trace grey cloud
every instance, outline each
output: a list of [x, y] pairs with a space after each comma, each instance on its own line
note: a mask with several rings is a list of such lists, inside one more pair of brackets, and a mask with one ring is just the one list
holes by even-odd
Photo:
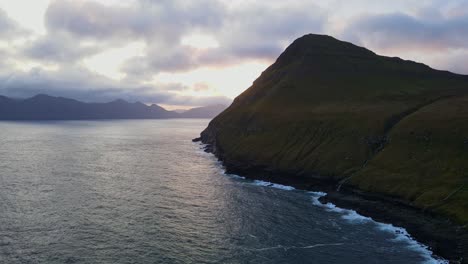
[[286, 5], [276, 6], [258, 4], [233, 10], [229, 15], [225, 28], [221, 34], [222, 43], [237, 56], [255, 57], [255, 55], [261, 58], [266, 56], [270, 58], [277, 55], [284, 49], [286, 44], [290, 43], [292, 40], [305, 34], [313, 32], [318, 33], [322, 32], [327, 18], [326, 13], [317, 6], [309, 3], [304, 3], [301, 5], [295, 5], [286, 3]]
[[439, 68], [445, 70], [449, 70], [456, 73], [463, 74], [468, 74], [468, 49], [462, 49], [452, 53], [446, 54], [435, 59], [433, 62]]
[[352, 42], [363, 45], [376, 51], [388, 54], [407, 54], [408, 57], [415, 56], [417, 60], [422, 60], [437, 68], [450, 70], [459, 73], [468, 73], [468, 69], [466, 65], [468, 36], [468, 18], [467, 3], [460, 1], [448, 1], [446, 2], [434, 2], [430, 5], [417, 11], [415, 14], [396, 13], [364, 16], [351, 22], [343, 31], [341, 37]]
[[199, 106], [207, 104], [231, 102], [229, 98], [216, 96], [208, 97], [200, 97], [181, 95], [175, 92], [190, 88], [178, 83], [161, 84], [153, 86], [141, 85], [137, 83], [124, 83], [115, 81], [88, 71], [84, 68], [72, 67], [55, 72], [51, 72], [36, 68], [26, 72], [6, 73], [0, 74], [0, 94], [17, 98], [24, 98], [33, 96], [40, 93], [71, 98], [88, 102], [106, 102], [119, 98], [130, 101], [140, 101], [146, 103], [174, 104], [192, 106]]
[[105, 47], [99, 44], [85, 45], [65, 34], [55, 33], [57, 34], [49, 34], [29, 42], [23, 47], [21, 53], [28, 58], [46, 62], [50, 62], [73, 63], [87, 57], [98, 53], [104, 50]]
[[[174, 84], [162, 84], [157, 87], [148, 87], [140, 84], [145, 77], [149, 79], [158, 72], [170, 72], [185, 71], [204, 66], [213, 66], [234, 64], [244, 60], [261, 59], [273, 60], [291, 40], [311, 31], [321, 31], [327, 16], [313, 4], [295, 6], [291, 4], [273, 5], [257, 4], [228, 9], [221, 1], [213, 0], [190, 1], [178, 0], [173, 1], [165, 0], [159, 1], [141, 0], [130, 6], [108, 6], [97, 2], [64, 0], [51, 2], [47, 10], [45, 20], [47, 34], [27, 43], [20, 52], [24, 58], [45, 62], [58, 63], [59, 71], [54, 73], [38, 70], [25, 73], [17, 73], [3, 77], [3, 85], [0, 92], [10, 96], [25, 97], [39, 92], [91, 101], [103, 101], [118, 98], [148, 102], [171, 104], [203, 105], [207, 103], [229, 103], [231, 99], [224, 97], [203, 97], [181, 96], [177, 92], [192, 88]], [[135, 40], [145, 41], [147, 47], [146, 54], [130, 59], [122, 68], [129, 74], [122, 84], [97, 75], [77, 66], [82, 59], [100, 52], [108, 48], [126, 44]], [[220, 44], [218, 48], [202, 50], [182, 45], [181, 38], [193, 32], [209, 34], [215, 37]], [[98, 43], [84, 46], [85, 43]]]
[[198, 28], [204, 29], [217, 27], [221, 24], [224, 7], [216, 1], [202, 0], [197, 2], [176, 0], [148, 1], [137, 1], [135, 5], [127, 7], [113, 7], [90, 1], [66, 1], [54, 1], [47, 10], [46, 21], [47, 28], [52, 31], [65, 31], [80, 37], [97, 39], [101, 40], [112, 39], [128, 40], [129, 37], [166, 41], [177, 41], [184, 32]]
[[206, 32], [214, 36], [219, 43], [219, 47], [202, 50], [193, 49], [175, 42], [162, 47], [160, 43], [148, 43], [149, 47], [146, 55], [130, 59], [122, 69], [130, 75], [147, 76], [162, 71], [174, 72], [179, 71], [185, 71], [204, 66], [214, 66], [234, 64], [246, 60], [272, 60], [279, 55], [291, 40], [311, 32], [322, 32], [326, 21], [326, 15], [324, 11], [312, 4], [305, 6], [273, 6], [257, 4], [249, 7], [244, 6], [226, 11], [222, 27], [206, 30]]
[[0, 37], [7, 38], [22, 36], [27, 35], [28, 31], [20, 27], [15, 21], [8, 17], [7, 13], [4, 10], [0, 9]]
[[155, 47], [149, 48], [146, 55], [134, 57], [130, 59], [122, 66], [122, 70], [130, 76], [143, 77], [150, 77], [154, 74], [160, 72], [177, 72], [189, 70], [201, 65], [197, 61], [197, 55], [189, 48], [178, 45], [173, 45], [175, 46], [165, 48]]
[[[468, 14], [452, 17], [448, 16], [432, 16], [416, 17], [401, 13], [377, 15], [366, 16], [359, 19], [350, 24], [344, 31], [343, 36], [350, 41], [359, 42], [369, 46], [373, 48], [391, 50], [395, 50], [402, 49], [407, 50], [411, 49], [416, 50], [421, 50], [425, 49], [432, 50], [444, 50], [454, 48], [465, 48], [468, 41]], [[425, 12], [425, 14], [430, 14], [430, 12]]]
[[95, 96], [96, 99], [101, 99], [102, 95], [118, 91], [118, 87], [109, 80], [103, 77], [91, 73], [84, 69], [72, 68], [74, 69], [62, 69], [57, 72], [49, 72], [36, 67], [27, 72], [19, 72], [4, 74], [0, 78], [1, 83], [0, 90], [1, 94], [17, 98], [28, 97], [40, 93], [46, 93], [59, 96], [71, 97], [82, 100], [91, 99], [86, 96]]
[[[25, 49], [25, 55], [37, 60], [65, 62], [78, 60], [99, 52], [108, 47], [114, 47], [123, 45], [135, 40], [144, 40], [150, 47], [146, 56], [152, 59], [145, 59], [137, 57], [129, 61], [129, 65], [124, 68], [130, 73], [141, 75], [146, 74], [154, 69], [162, 71], [168, 71], [191, 68], [194, 63], [190, 55], [190, 51], [180, 47], [180, 39], [191, 31], [209, 31], [221, 26], [225, 7], [218, 2], [210, 0], [192, 1], [175, 0], [152, 1], [146, 0], [136, 1], [134, 5], [128, 6], [107, 6], [100, 3], [89, 1], [75, 1], [66, 0], [52, 2], [47, 9], [45, 21], [48, 34], [41, 38], [29, 44]], [[91, 47], [80, 45], [84, 41], [97, 42], [101, 45]]]
[[[135, 40], [145, 41], [147, 45], [146, 54], [132, 58], [121, 68], [132, 78], [150, 77], [159, 72], [170, 72], [185, 71], [204, 66], [213, 66], [234, 64], [244, 60], [261, 59], [271, 60], [277, 56], [291, 40], [306, 33], [322, 31], [326, 18], [324, 11], [312, 4], [294, 4], [294, 1], [286, 4], [263, 4], [243, 5], [233, 8], [227, 8], [221, 1], [213, 0], [188, 1], [182, 0], [140, 0], [129, 6], [109, 6], [97, 2], [64, 0], [51, 2], [47, 10], [45, 20], [47, 34], [30, 42], [24, 47], [22, 52], [25, 57], [43, 62], [74, 63], [108, 48], [126, 44]], [[220, 47], [204, 50], [197, 50], [181, 44], [181, 39], [186, 35], [194, 32], [210, 34], [218, 40]], [[99, 45], [87, 46], [82, 45], [83, 41], [100, 43]]]

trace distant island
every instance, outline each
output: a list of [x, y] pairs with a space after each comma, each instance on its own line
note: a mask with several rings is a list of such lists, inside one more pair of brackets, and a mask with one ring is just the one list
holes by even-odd
[[147, 105], [140, 102], [131, 103], [120, 99], [106, 103], [88, 103], [82, 102], [72, 99], [60, 97], [55, 97], [43, 94], [39, 94], [30, 98], [24, 99], [16, 99], [3, 96], [0, 96], [0, 120], [82, 120], [105, 119], [154, 119], [177, 118], [213, 118], [227, 107], [221, 104], [194, 108], [181, 112], [169, 111], [155, 104]]
[[394, 57], [380, 56], [369, 50], [328, 36], [310, 34], [297, 39], [279, 57], [248, 89], [235, 99], [232, 105], [213, 120], [201, 134], [200, 140], [223, 162], [229, 172], [312, 190], [324, 190], [329, 193], [322, 201], [331, 201], [339, 206], [356, 209], [360, 213], [378, 220], [404, 226], [421, 241], [431, 246], [436, 253], [455, 261], [468, 258], [468, 76], [433, 69], [423, 64]]

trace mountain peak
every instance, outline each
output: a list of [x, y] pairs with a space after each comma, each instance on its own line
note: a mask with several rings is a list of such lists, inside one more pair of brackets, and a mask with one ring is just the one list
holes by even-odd
[[122, 99], [117, 99], [112, 101], [109, 103], [123, 104], [127, 104], [128, 102]]
[[345, 52], [343, 51], [359, 53], [371, 56], [376, 55], [375, 53], [365, 48], [356, 45], [349, 42], [339, 40], [331, 36], [326, 35], [308, 34], [295, 40], [291, 45], [300, 48], [317, 52], [334, 52], [338, 51]]
[[303, 35], [303, 36], [296, 39], [293, 43], [302, 42], [317, 42], [334, 41], [340, 41], [335, 38], [331, 36], [327, 35], [318, 34], [308, 33], [310, 34]]
[[38, 94], [34, 96], [28, 99], [44, 99], [55, 98], [55, 97], [45, 94]]
[[374, 58], [378, 56], [375, 53], [367, 49], [348, 42], [338, 40], [333, 37], [327, 35], [307, 34], [297, 39], [283, 52], [278, 59], [278, 63], [288, 63], [296, 60], [299, 58], [330, 58], [337, 59], [341, 57], [351, 57]]

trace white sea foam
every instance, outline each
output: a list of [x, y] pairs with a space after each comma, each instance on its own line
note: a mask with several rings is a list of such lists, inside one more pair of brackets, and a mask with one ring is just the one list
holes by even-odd
[[379, 230], [390, 233], [394, 235], [393, 241], [398, 242], [402, 242], [406, 243], [409, 248], [419, 253], [424, 259], [424, 263], [431, 264], [443, 264], [450, 263], [446, 260], [433, 257], [433, 252], [426, 246], [418, 242], [413, 238], [410, 235], [405, 229], [400, 227], [396, 227], [391, 224], [381, 223], [374, 221], [372, 218], [363, 216], [359, 214], [353, 210], [340, 208], [332, 203], [322, 203], [318, 200], [322, 197], [326, 195], [326, 193], [320, 192], [308, 192], [311, 196], [313, 204], [323, 208], [327, 211], [341, 214], [341, 218], [351, 223], [355, 223], [356, 224], [360, 223], [371, 222], [376, 225]]
[[211, 154], [206, 152], [203, 150], [198, 150], [195, 152], [199, 155], [204, 156], [211, 156]]
[[433, 253], [427, 246], [422, 244], [418, 242], [413, 238], [411, 236], [404, 228], [398, 227], [393, 226], [395, 225], [390, 224], [375, 222], [379, 230], [391, 233], [395, 236], [392, 240], [397, 241], [405, 242], [408, 246], [410, 248], [415, 251], [419, 252], [425, 259], [425, 263], [431, 264], [450, 263], [446, 260], [442, 259], [437, 259], [432, 257]]
[[295, 190], [295, 188], [291, 186], [289, 186], [278, 184], [273, 183], [264, 181], [256, 180], [254, 180], [254, 184], [259, 186], [270, 187], [283, 190], [292, 191], [290, 190]]
[[317, 244], [306, 246], [288, 246], [278, 245], [274, 247], [271, 247], [254, 249], [252, 250], [259, 251], [265, 251], [279, 249], [286, 251], [293, 249], [310, 249], [319, 247], [336, 246], [340, 246], [345, 244], [343, 243], [331, 243], [327, 244]]
[[235, 174], [233, 174], [227, 173], [225, 168], [222, 164], [222, 162], [218, 161], [217, 160], [217, 164], [219, 168], [219, 173], [221, 174], [232, 178], [245, 180], [246, 178], [246, 177]]
[[322, 192], [316, 192], [308, 191], [310, 192], [306, 192], [309, 193], [311, 195], [312, 201], [312, 202], [314, 205], [322, 207], [325, 204], [323, 204], [319, 201], [319, 197], [320, 198], [327, 195], [326, 193]]
[[226, 176], [237, 179], [241, 179], [245, 180], [246, 179], [245, 177], [234, 174], [230, 174], [224, 173]]

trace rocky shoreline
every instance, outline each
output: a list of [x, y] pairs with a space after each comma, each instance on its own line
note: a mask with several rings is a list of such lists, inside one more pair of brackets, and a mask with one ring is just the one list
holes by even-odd
[[379, 222], [388, 223], [404, 228], [419, 242], [428, 246], [435, 255], [440, 256], [452, 263], [468, 263], [468, 231], [466, 227], [458, 226], [446, 218], [411, 206], [399, 200], [378, 194], [367, 193], [343, 185], [338, 192], [337, 188], [339, 182], [329, 180], [318, 175], [309, 176], [280, 171], [265, 167], [256, 167], [246, 163], [225, 159], [222, 151], [218, 148], [215, 140], [208, 133], [192, 141], [206, 144], [205, 151], [214, 154], [225, 166], [227, 173], [238, 174], [250, 179], [261, 180], [291, 186], [301, 190], [327, 192], [326, 196], [319, 198], [322, 203], [330, 202], [342, 208], [351, 209], [364, 216], [369, 217]]

